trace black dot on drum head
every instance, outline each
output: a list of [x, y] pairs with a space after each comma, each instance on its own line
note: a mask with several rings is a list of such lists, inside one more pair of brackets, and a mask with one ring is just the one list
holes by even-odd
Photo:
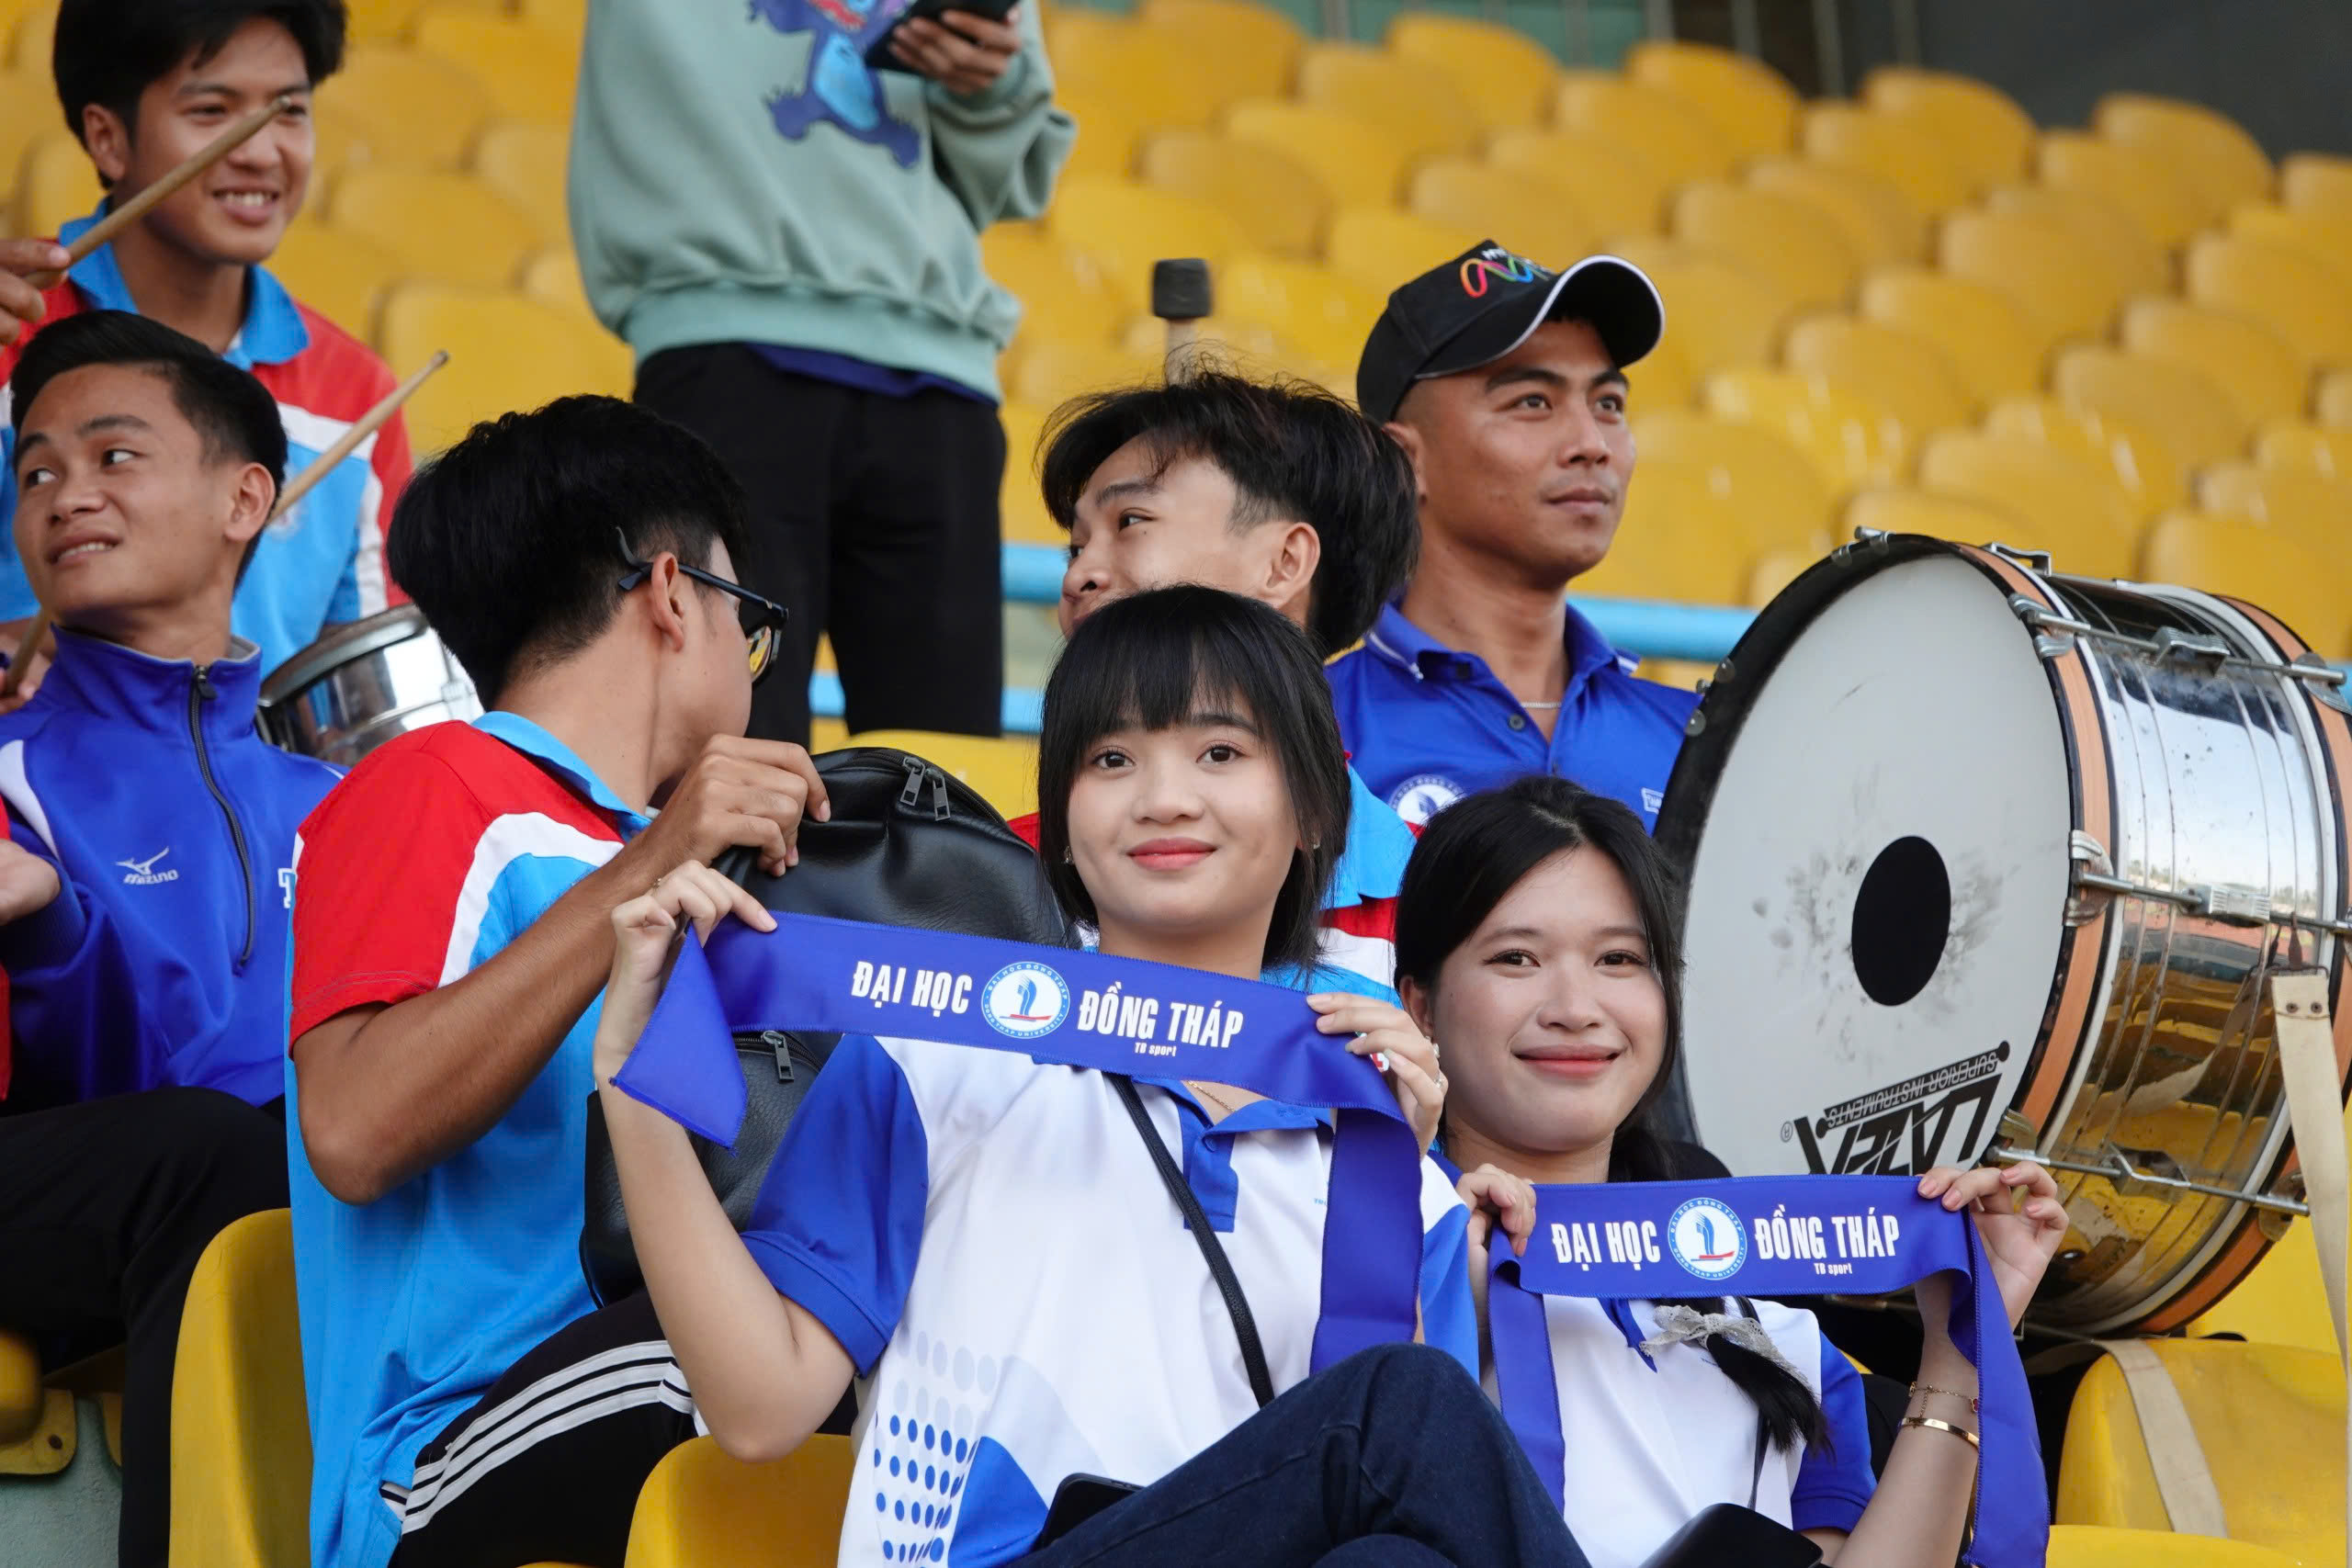
[[1935, 975], [1950, 932], [1952, 891], [1941, 854], [1925, 839], [1913, 836], [1896, 840], [1882, 851], [1864, 876], [1855, 902], [1851, 948], [1856, 975], [1867, 996], [1888, 1008], [1902, 1005], [1916, 997]]

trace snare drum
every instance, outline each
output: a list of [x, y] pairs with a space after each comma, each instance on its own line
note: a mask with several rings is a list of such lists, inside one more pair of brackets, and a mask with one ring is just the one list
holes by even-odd
[[2352, 778], [2352, 728], [2333, 674], [2283, 624], [2252, 605], [2184, 589], [2052, 575], [2047, 558], [1910, 536], [1867, 536], [1809, 570], [1764, 610], [1724, 662], [1694, 715], [1658, 820], [1657, 836], [1689, 870], [1684, 1077], [1698, 1135], [1737, 1173], [1917, 1172], [2007, 1150], [2034, 1152], [2057, 1173], [2073, 1229], [2032, 1309], [2038, 1322], [2091, 1332], [2177, 1327], [2215, 1303], [2256, 1263], [2300, 1199], [2265, 978], [2276, 967], [2319, 964], [2330, 974], [2340, 1075], [2352, 1055], [2342, 1003], [2346, 864], [2342, 789]]
[[470, 720], [482, 713], [472, 683], [415, 607], [402, 604], [333, 629], [276, 670], [262, 686], [258, 717], [264, 736], [284, 749], [348, 767], [379, 745], [405, 732], [447, 719]]

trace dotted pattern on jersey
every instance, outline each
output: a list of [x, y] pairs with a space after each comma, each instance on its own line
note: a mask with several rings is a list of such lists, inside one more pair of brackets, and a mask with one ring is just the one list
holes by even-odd
[[972, 1402], [985, 1403], [995, 1391], [1000, 1371], [996, 1360], [919, 1331], [909, 1357], [894, 1367], [892, 1385], [882, 1393], [883, 1404], [867, 1426], [868, 1461], [853, 1493], [851, 1517], [871, 1519], [885, 1561], [910, 1563], [943, 1562], [971, 1461], [980, 1417]]

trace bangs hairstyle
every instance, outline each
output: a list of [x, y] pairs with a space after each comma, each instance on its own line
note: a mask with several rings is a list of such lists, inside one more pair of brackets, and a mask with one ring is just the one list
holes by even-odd
[[1088, 484], [1103, 463], [1133, 440], [1145, 440], [1153, 457], [1155, 481], [1185, 458], [1204, 459], [1227, 476], [1237, 491], [1230, 527], [1238, 534], [1276, 520], [1298, 520], [1316, 529], [1321, 554], [1309, 591], [1308, 626], [1318, 654], [1327, 659], [1360, 642], [1385, 605], [1401, 594], [1419, 558], [1418, 497], [1410, 459], [1387, 434], [1322, 388], [1299, 380], [1260, 381], [1210, 370], [1183, 382], [1109, 390], [1072, 400], [1055, 412], [1045, 434], [1040, 479], [1046, 506], [1061, 528], [1069, 529]]
[[[1608, 1178], [1611, 1181], [1672, 1180], [1694, 1176], [1654, 1122], [1655, 1108], [1673, 1077], [1681, 1048], [1682, 888], [1672, 864], [1629, 807], [1556, 777], [1538, 775], [1467, 797], [1431, 818], [1413, 851], [1399, 891], [1395, 931], [1396, 976], [1434, 993], [1442, 966], [1524, 878], [1556, 855], [1589, 846], [1614, 863], [1631, 892], [1664, 998], [1665, 1041], [1656, 1075], [1612, 1140]], [[1771, 1361], [1717, 1335], [1704, 1346], [1724, 1373], [1753, 1401], [1774, 1444], [1786, 1450], [1800, 1439], [1826, 1449], [1831, 1439], [1819, 1401], [1805, 1383]], [[1729, 1310], [1721, 1300], [1686, 1303], [1708, 1314]]]
[[1304, 843], [1279, 893], [1262, 962], [1310, 970], [1317, 960], [1320, 899], [1344, 847], [1351, 801], [1347, 762], [1320, 661], [1299, 630], [1277, 612], [1257, 602], [1205, 587], [1186, 585], [1132, 594], [1092, 614], [1077, 628], [1047, 682], [1039, 753], [1039, 851], [1057, 900], [1074, 919], [1098, 924], [1094, 903], [1069, 859], [1069, 796], [1091, 747], [1122, 730], [1159, 731], [1178, 727], [1204, 713], [1224, 710], [1249, 720], [1273, 756]]
[[243, 24], [257, 17], [284, 27], [301, 53], [309, 84], [314, 87], [341, 68], [345, 43], [346, 9], [343, 0], [63, 0], [57, 16], [52, 57], [54, 81], [66, 125], [78, 140], [84, 137], [83, 110], [92, 102], [113, 111], [135, 136], [139, 101], [146, 88], [188, 61], [199, 69], [216, 55]]

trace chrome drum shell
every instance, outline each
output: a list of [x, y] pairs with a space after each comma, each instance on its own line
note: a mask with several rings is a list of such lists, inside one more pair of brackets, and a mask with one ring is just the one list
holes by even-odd
[[273, 671], [263, 685], [258, 719], [264, 737], [285, 749], [348, 768], [376, 747], [408, 731], [449, 719], [470, 720], [483, 712], [471, 682], [414, 606], [401, 605], [333, 629]]

